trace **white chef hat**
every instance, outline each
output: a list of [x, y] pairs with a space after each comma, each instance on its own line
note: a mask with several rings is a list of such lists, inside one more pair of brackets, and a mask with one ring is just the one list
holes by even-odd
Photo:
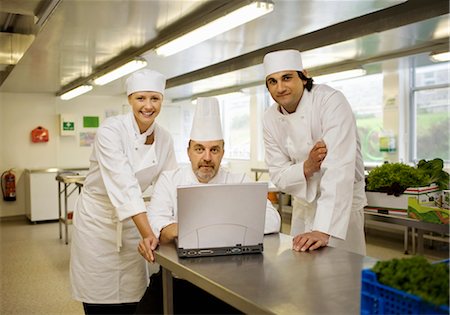
[[263, 60], [265, 72], [265, 78], [271, 74], [282, 71], [302, 71], [303, 69], [301, 54], [298, 50], [291, 49], [287, 50], [282, 50], [268, 53], [265, 55]]
[[191, 132], [190, 139], [196, 141], [209, 141], [222, 140], [223, 138], [220, 115], [219, 103], [217, 99], [213, 97], [201, 97], [197, 99], [196, 111], [195, 110]]
[[142, 69], [133, 73], [127, 78], [126, 82], [127, 96], [135, 92], [141, 92], [145, 91], [158, 92], [164, 95], [164, 91], [166, 82], [166, 78], [160, 73], [149, 69]]

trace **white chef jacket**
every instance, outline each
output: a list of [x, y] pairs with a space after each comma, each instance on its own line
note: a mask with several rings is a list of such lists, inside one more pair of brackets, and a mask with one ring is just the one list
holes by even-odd
[[[86, 303], [112, 304], [138, 302], [143, 295], [148, 284], [146, 261], [139, 255], [137, 248], [140, 238], [140, 234], [131, 217], [146, 211], [142, 194], [152, 182], [155, 182], [161, 171], [175, 168], [177, 165], [171, 137], [168, 132], [155, 123], [141, 135], [133, 113], [108, 118], [98, 129], [90, 159], [90, 169], [86, 177], [83, 188], [75, 206], [71, 247], [70, 274], [73, 298]], [[154, 131], [154, 144], [145, 145], [146, 138]]]
[[[155, 186], [152, 197], [147, 209], [147, 213], [153, 231], [158, 238], [162, 229], [170, 224], [177, 223], [177, 187], [183, 185], [201, 185], [194, 173], [190, 165], [173, 170], [162, 172]], [[208, 182], [208, 184], [228, 184], [250, 182], [251, 180], [243, 173], [232, 173], [220, 168], [215, 177]], [[264, 233], [274, 233], [280, 230], [281, 219], [279, 214], [267, 199], [265, 227]]]
[[[305, 90], [295, 113], [284, 115], [279, 111], [279, 104], [273, 104], [265, 113], [263, 122], [265, 149], [265, 158], [272, 182], [281, 190], [294, 196], [294, 213], [296, 206], [304, 208], [301, 214], [293, 213], [291, 234], [295, 235], [299, 233], [315, 230], [331, 235], [329, 246], [342, 247], [358, 253], [365, 254], [363, 207], [366, 205], [364, 186], [364, 169], [359, 138], [352, 109], [342, 93], [325, 85], [314, 85], [311, 91]], [[325, 142], [328, 152], [319, 172], [317, 172], [307, 181], [304, 175], [303, 164], [315, 143], [321, 139]], [[304, 224], [303, 228], [296, 227]]]

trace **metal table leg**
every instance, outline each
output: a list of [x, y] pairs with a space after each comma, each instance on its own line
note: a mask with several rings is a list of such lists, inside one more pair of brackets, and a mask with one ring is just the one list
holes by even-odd
[[417, 252], [419, 255], [423, 255], [424, 249], [424, 239], [423, 237], [424, 231], [420, 229], [417, 229]]
[[65, 233], [65, 243], [67, 246], [68, 242], [68, 221], [67, 223], [68, 215], [68, 210], [67, 212], [68, 203], [67, 186], [69, 185], [65, 184], [64, 185], [64, 215]]
[[283, 201], [282, 199], [283, 195], [281, 191], [278, 191], [278, 210], [281, 217], [282, 213]]
[[171, 271], [163, 267], [162, 268], [162, 272], [163, 294], [163, 306], [164, 314], [174, 314], [173, 309], [173, 279]]
[[61, 217], [62, 213], [61, 204], [61, 192], [62, 194], [61, 187], [61, 183], [62, 182], [58, 181], [58, 214], [59, 232], [59, 238], [62, 239], [62, 226]]
[[404, 232], [404, 254], [408, 254], [408, 242], [409, 227], [405, 227]]

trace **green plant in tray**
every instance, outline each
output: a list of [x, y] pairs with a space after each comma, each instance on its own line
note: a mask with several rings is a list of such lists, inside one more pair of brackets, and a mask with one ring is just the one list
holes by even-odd
[[428, 185], [429, 180], [429, 176], [419, 171], [415, 168], [402, 163], [386, 163], [370, 171], [367, 179], [367, 183], [366, 187], [368, 191], [386, 192], [391, 195], [393, 194], [397, 196], [404, 192], [409, 187], [419, 187]]
[[437, 158], [429, 161], [424, 160], [420, 160], [417, 166], [417, 169], [425, 173], [430, 177], [429, 182], [432, 183], [436, 183], [439, 187], [440, 190], [444, 190], [449, 189], [449, 184], [450, 178], [449, 173], [443, 170], [444, 164], [442, 159]]
[[415, 256], [411, 258], [395, 259], [384, 261], [378, 261], [372, 269], [377, 275], [378, 281], [383, 284], [418, 296], [424, 300], [435, 305], [449, 305], [449, 266], [447, 262], [431, 264], [422, 256]]
[[369, 191], [384, 192], [390, 195], [398, 196], [402, 193], [409, 187], [420, 187], [427, 186], [433, 183], [437, 184], [441, 190], [449, 188], [449, 174], [443, 170], [443, 159], [435, 159], [430, 161], [422, 160], [418, 163], [417, 168], [401, 163], [386, 163], [370, 171], [367, 180], [366, 189]]

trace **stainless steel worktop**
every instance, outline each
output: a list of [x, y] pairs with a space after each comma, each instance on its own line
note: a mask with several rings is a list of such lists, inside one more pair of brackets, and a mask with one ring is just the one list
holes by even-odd
[[82, 172], [87, 171], [90, 169], [86, 167], [81, 167], [79, 168], [51, 168], [31, 169], [25, 169], [26, 172], [33, 173], [56, 173], [75, 172]]
[[156, 252], [156, 260], [162, 267], [191, 282], [246, 313], [287, 314], [359, 314], [360, 304], [361, 270], [365, 268], [369, 268], [375, 263], [375, 259], [328, 247], [316, 251], [304, 253], [295, 252], [291, 249], [292, 237], [284, 234], [265, 235], [264, 244], [264, 254], [259, 254], [183, 259], [178, 258], [173, 244], [161, 245]]
[[[81, 174], [89, 169], [81, 167], [79, 168], [46, 168], [24, 169], [25, 193], [25, 213], [31, 222], [35, 222], [53, 220], [58, 220], [58, 199], [55, 192], [58, 188], [58, 185], [54, 178], [62, 174]], [[73, 200], [70, 200], [68, 208], [72, 208]]]

